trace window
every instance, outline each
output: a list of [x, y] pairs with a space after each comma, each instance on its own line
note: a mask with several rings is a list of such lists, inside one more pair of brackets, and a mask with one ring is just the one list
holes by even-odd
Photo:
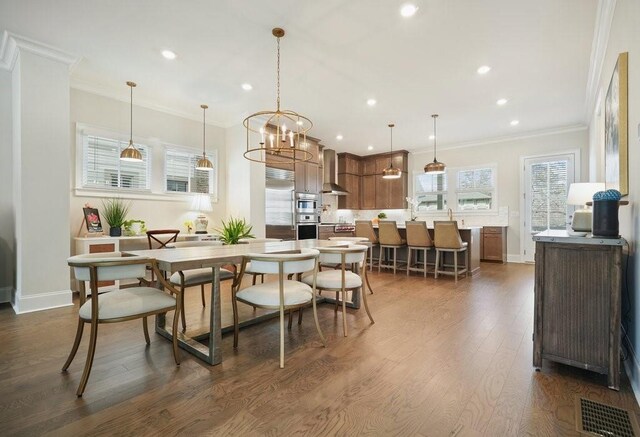
[[418, 201], [417, 212], [436, 211], [447, 210], [447, 172], [443, 174], [438, 174], [434, 175], [425, 173], [416, 175], [415, 184], [415, 199]]
[[494, 188], [493, 168], [478, 168], [472, 169], [459, 170], [457, 173], [457, 189], [456, 193], [457, 201], [457, 210], [461, 211], [478, 210], [489, 210], [493, 209]]
[[414, 197], [418, 203], [417, 212], [422, 213], [445, 211], [449, 208], [459, 212], [481, 212], [496, 211], [496, 182], [497, 167], [492, 164], [470, 168], [447, 168], [444, 174], [416, 173], [414, 181]]
[[140, 144], [134, 145], [141, 152], [143, 159], [141, 163], [120, 161], [120, 151], [128, 146], [128, 142], [92, 135], [83, 134], [82, 139], [83, 144], [82, 187], [135, 190], [150, 190], [150, 171], [149, 158], [150, 148]]
[[204, 193], [215, 194], [215, 186], [217, 163], [215, 152], [208, 154], [208, 158], [214, 163], [214, 171], [198, 170], [194, 168], [201, 155], [196, 153], [174, 150], [167, 150], [165, 154], [165, 191], [170, 192], [199, 193]]

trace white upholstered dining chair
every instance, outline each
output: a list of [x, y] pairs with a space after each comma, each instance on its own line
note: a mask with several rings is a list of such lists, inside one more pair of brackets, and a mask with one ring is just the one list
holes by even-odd
[[[335, 292], [336, 296], [336, 312], [338, 307], [338, 303], [341, 299], [342, 305], [343, 331], [345, 338], [347, 335], [346, 306], [346, 293], [349, 291], [355, 293], [364, 287], [364, 276], [366, 273], [366, 260], [368, 247], [363, 245], [352, 245], [343, 247], [320, 247], [316, 248], [319, 252], [319, 259], [321, 263], [336, 264], [340, 266], [340, 270], [326, 270], [318, 273], [316, 277], [308, 276], [303, 278], [303, 282], [309, 284], [313, 282], [318, 290]], [[366, 293], [363, 291], [361, 294], [367, 315], [372, 323], [375, 323], [370, 312], [367, 301]], [[353, 268], [349, 268], [354, 265], [361, 266], [360, 270], [360, 274], [354, 273]]]
[[[293, 310], [300, 309], [308, 304], [312, 304], [315, 323], [317, 331], [324, 346], [326, 347], [326, 342], [320, 327], [317, 314], [315, 281], [318, 265], [318, 251], [313, 249], [300, 249], [300, 251], [290, 251], [282, 253], [250, 254], [244, 256], [239, 275], [238, 284], [241, 284], [242, 277], [248, 263], [251, 263], [252, 271], [259, 274], [277, 274], [279, 280], [250, 286], [242, 289], [234, 287], [232, 294], [233, 315], [234, 323], [234, 348], [238, 348], [239, 325], [238, 302], [261, 308], [279, 310], [280, 324], [280, 368], [284, 368], [284, 326], [285, 310]], [[303, 273], [313, 271], [311, 285], [296, 281], [286, 279], [288, 275], [295, 275]]]
[[[69, 356], [62, 368], [63, 373], [67, 370], [76, 355], [83, 333], [85, 324], [90, 324], [90, 340], [84, 370], [76, 393], [78, 397], [82, 396], [90, 374], [95, 353], [98, 327], [100, 324], [121, 322], [142, 318], [144, 335], [147, 344], [150, 344], [147, 322], [147, 317], [174, 310], [172, 331], [173, 339], [173, 352], [175, 363], [180, 364], [178, 352], [177, 335], [178, 318], [180, 311], [180, 292], [164, 279], [158, 268], [155, 259], [137, 256], [123, 256], [118, 252], [77, 255], [68, 259], [68, 264], [73, 270], [76, 278], [80, 283], [80, 298], [79, 319], [75, 339]], [[98, 281], [109, 281], [144, 278], [147, 266], [151, 266], [152, 270], [167, 291], [145, 286], [137, 286], [98, 294]], [[90, 296], [86, 297], [86, 282], [90, 283]]]

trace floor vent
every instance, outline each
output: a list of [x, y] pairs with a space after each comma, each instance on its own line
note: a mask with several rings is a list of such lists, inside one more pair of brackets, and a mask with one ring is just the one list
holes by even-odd
[[584, 434], [593, 436], [622, 437], [640, 437], [638, 426], [634, 415], [627, 410], [596, 402], [588, 399], [578, 398], [576, 403], [577, 415], [577, 430]]

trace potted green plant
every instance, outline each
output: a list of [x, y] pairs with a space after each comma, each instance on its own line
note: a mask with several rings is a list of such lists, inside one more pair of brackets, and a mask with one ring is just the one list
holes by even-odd
[[226, 222], [222, 220], [222, 228], [217, 230], [220, 234], [220, 240], [227, 245], [239, 244], [240, 239], [247, 238], [255, 238], [255, 236], [251, 234], [252, 226], [246, 223], [245, 219], [236, 219], [232, 217]]
[[376, 224], [382, 219], [386, 219], [387, 217], [386, 213], [382, 212], [381, 212], [377, 215], [378, 216], [371, 221], [375, 224]]
[[110, 228], [109, 235], [113, 237], [117, 237], [122, 235], [122, 227], [125, 223], [129, 208], [129, 204], [118, 198], [113, 198], [111, 199], [107, 199], [102, 202], [102, 216], [108, 224]]
[[147, 232], [146, 224], [144, 220], [138, 220], [132, 219], [134, 220], [127, 220], [123, 223], [125, 235], [133, 236], [140, 235]]

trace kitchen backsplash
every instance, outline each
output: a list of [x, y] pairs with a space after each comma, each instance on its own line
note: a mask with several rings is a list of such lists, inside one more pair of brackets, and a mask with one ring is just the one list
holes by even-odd
[[[376, 217], [381, 212], [385, 212], [388, 220], [394, 220], [400, 222], [410, 220], [411, 210], [354, 210], [338, 209], [337, 196], [324, 194], [322, 196], [322, 205], [321, 222], [325, 223], [337, 223], [341, 222], [352, 223], [356, 220], [370, 220]], [[509, 212], [508, 207], [504, 206], [499, 208], [497, 213], [475, 213], [453, 212], [453, 218], [462, 226], [464, 220], [464, 226], [508, 226], [509, 218]], [[428, 225], [432, 225], [434, 220], [447, 220], [448, 218], [446, 211], [439, 214], [428, 213], [428, 215], [417, 213], [417, 219], [426, 221]]]

